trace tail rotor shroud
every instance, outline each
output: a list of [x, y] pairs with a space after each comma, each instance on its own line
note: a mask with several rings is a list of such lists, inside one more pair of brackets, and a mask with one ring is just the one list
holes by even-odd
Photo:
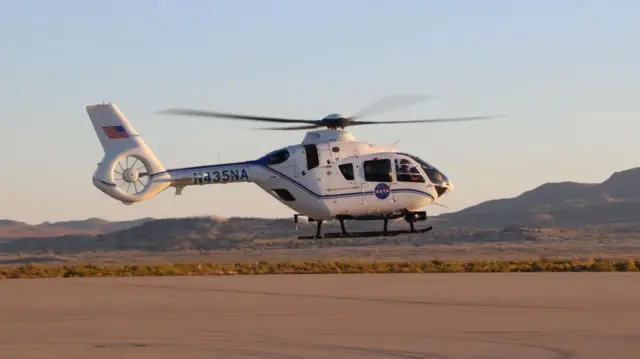
[[148, 165], [143, 157], [136, 154], [131, 155], [122, 156], [114, 161], [112, 172], [113, 183], [115, 183], [117, 188], [128, 195], [138, 196], [145, 192], [150, 187], [150, 166]]

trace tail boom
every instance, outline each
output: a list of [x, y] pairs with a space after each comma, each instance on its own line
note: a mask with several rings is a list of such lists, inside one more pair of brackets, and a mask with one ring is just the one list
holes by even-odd
[[182, 168], [170, 169], [162, 173], [157, 173], [151, 176], [154, 179], [158, 178], [159, 181], [167, 182], [176, 187], [181, 186], [215, 184], [223, 184], [245, 182], [260, 182], [262, 171], [258, 168], [250, 161], [247, 162], [241, 162]]

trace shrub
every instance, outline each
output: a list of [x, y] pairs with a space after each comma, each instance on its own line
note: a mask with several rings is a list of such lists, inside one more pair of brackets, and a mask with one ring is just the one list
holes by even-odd
[[48, 267], [32, 263], [20, 266], [0, 268], [0, 279], [40, 278], [103, 277], [160, 276], [225, 275], [311, 274], [395, 273], [427, 273], [486, 272], [576, 272], [580, 271], [601, 272], [618, 272], [639, 271], [640, 259], [597, 259], [582, 260], [555, 260], [543, 259], [531, 261], [446, 261], [439, 260], [396, 262], [322, 261], [286, 262], [273, 263], [262, 261], [256, 263], [208, 264], [102, 265], [87, 264], [54, 266]]

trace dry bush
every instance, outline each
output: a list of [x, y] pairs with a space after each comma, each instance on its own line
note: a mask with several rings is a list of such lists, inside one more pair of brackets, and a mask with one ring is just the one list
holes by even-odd
[[236, 275], [302, 274], [339, 274], [362, 273], [405, 273], [514, 272], [617, 272], [639, 271], [640, 259], [596, 259], [581, 260], [561, 259], [555, 260], [547, 259], [523, 261], [443, 261], [439, 260], [396, 262], [324, 261], [283, 262], [273, 263], [262, 261], [255, 263], [217, 264], [205, 263], [200, 264], [106, 265], [77, 265], [45, 266], [37, 264], [30, 264], [16, 267], [0, 268], [0, 279], [11, 278], [96, 277], [164, 276]]

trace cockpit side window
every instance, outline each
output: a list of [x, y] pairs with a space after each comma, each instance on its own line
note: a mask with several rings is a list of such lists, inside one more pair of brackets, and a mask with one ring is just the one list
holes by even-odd
[[268, 162], [267, 160], [268, 165], [275, 165], [280, 164], [286, 161], [289, 157], [289, 151], [286, 149], [282, 149], [282, 150], [275, 152], [268, 157]]
[[415, 182], [424, 183], [426, 182], [424, 178], [421, 174], [416, 165], [409, 160], [405, 158], [395, 159], [395, 163], [396, 177], [398, 182]]

